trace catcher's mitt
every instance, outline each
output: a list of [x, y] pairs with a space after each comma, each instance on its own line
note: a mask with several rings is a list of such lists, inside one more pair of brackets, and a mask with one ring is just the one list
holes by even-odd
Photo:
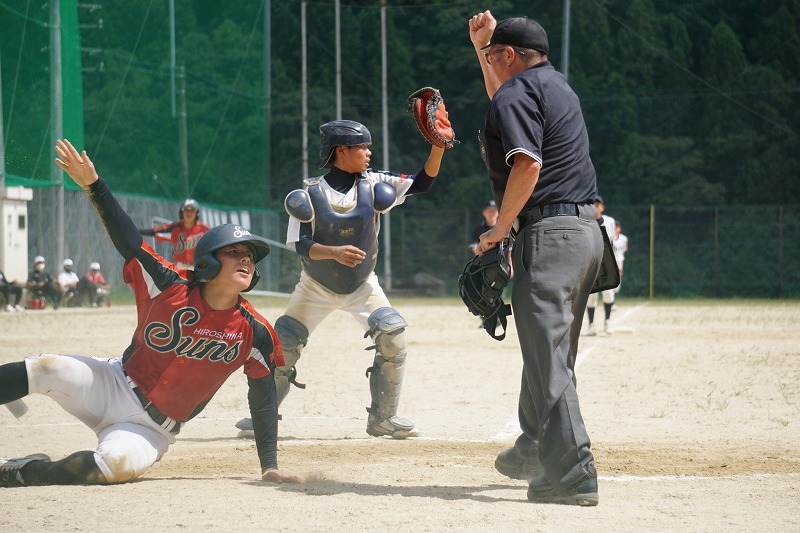
[[[503, 303], [502, 294], [510, 279], [511, 270], [508, 261], [508, 250], [502, 243], [495, 248], [483, 254], [475, 257], [468, 262], [458, 280], [459, 294], [471, 313], [482, 318], [484, 328], [491, 337], [497, 340], [504, 340], [507, 324], [507, 316], [512, 314], [510, 305]], [[499, 320], [504, 331], [498, 336], [495, 332]]]
[[415, 124], [425, 140], [434, 145], [448, 150], [460, 141], [455, 140], [455, 133], [448, 118], [448, 114], [443, 100], [439, 90], [431, 87], [425, 87], [418, 90], [408, 97], [409, 110], [412, 114]]

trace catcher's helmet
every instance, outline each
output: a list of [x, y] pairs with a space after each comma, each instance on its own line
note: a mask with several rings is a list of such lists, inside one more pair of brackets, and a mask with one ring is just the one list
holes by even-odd
[[254, 256], [254, 269], [252, 281], [244, 292], [251, 290], [261, 277], [256, 264], [270, 253], [270, 248], [268, 244], [263, 238], [252, 235], [249, 231], [236, 224], [224, 224], [213, 228], [204, 234], [197, 244], [194, 254], [194, 278], [196, 282], [208, 282], [215, 278], [219, 272], [221, 265], [213, 253], [224, 247], [235, 244], [245, 244], [252, 249]]
[[195, 200], [191, 198], [186, 198], [182, 203], [179, 209], [179, 219], [183, 220], [183, 210], [186, 208], [192, 208], [197, 210], [197, 220], [201, 219], [200, 218], [200, 208], [199, 203]]
[[335, 146], [355, 146], [363, 144], [372, 144], [370, 131], [362, 124], [354, 121], [346, 120], [336, 120], [321, 125], [319, 129], [321, 138], [320, 141], [320, 169], [329, 167]]

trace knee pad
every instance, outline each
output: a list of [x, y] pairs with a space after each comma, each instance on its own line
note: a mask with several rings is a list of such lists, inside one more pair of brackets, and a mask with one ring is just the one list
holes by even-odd
[[376, 349], [378, 355], [382, 355], [384, 359], [390, 360], [401, 354], [405, 357], [406, 347], [406, 342], [404, 334], [407, 323], [397, 311], [390, 307], [382, 307], [373, 312], [368, 318], [369, 331], [364, 335], [373, 337], [375, 344], [367, 348], [367, 350]]
[[307, 328], [299, 321], [287, 315], [283, 315], [277, 319], [274, 328], [280, 340], [284, 354], [285, 366], [275, 368], [274, 378], [276, 387], [278, 405], [280, 405], [284, 398], [288, 395], [290, 384], [293, 384], [299, 388], [305, 389], [305, 385], [296, 381], [297, 372], [295, 366], [301, 355], [302, 350], [307, 343], [309, 334]]
[[309, 334], [307, 328], [299, 321], [287, 315], [283, 315], [276, 320], [274, 328], [279, 338], [284, 351], [285, 367], [292, 367], [296, 364], [300, 357], [302, 350], [307, 343]]

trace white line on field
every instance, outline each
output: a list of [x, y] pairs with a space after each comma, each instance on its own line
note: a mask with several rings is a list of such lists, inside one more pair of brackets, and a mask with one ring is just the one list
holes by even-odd
[[708, 480], [729, 480], [752, 479], [771, 479], [793, 477], [800, 477], [800, 473], [786, 472], [788, 473], [758, 473], [736, 474], [717, 476], [679, 475], [669, 476], [636, 476], [632, 475], [612, 476], [598, 476], [598, 479], [603, 480], [623, 483], [645, 481], [685, 481]]

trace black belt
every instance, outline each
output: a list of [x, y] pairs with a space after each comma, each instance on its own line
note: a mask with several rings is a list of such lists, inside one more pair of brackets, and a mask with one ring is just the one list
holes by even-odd
[[125, 373], [128, 384], [140, 402], [142, 406], [154, 422], [176, 436], [180, 431], [182, 423], [175, 420], [160, 412], [157, 408], [141, 391], [134, 381]]
[[535, 206], [526, 208], [521, 211], [518, 217], [520, 222], [519, 226], [520, 230], [525, 226], [529, 224], [538, 222], [544, 218], [559, 216], [579, 216], [579, 208], [578, 204], [572, 203], [554, 203], [539, 206]]

